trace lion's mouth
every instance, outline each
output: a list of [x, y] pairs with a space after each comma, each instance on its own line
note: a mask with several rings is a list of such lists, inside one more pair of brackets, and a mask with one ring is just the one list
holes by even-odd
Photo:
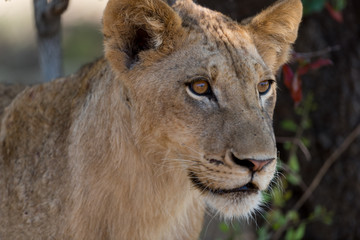
[[260, 190], [259, 189], [256, 185], [251, 182], [250, 182], [243, 186], [230, 189], [215, 189], [205, 185], [206, 184], [202, 183], [194, 172], [189, 172], [189, 176], [194, 186], [197, 188], [202, 192], [209, 192], [214, 194], [219, 195], [242, 193], [256, 193]]

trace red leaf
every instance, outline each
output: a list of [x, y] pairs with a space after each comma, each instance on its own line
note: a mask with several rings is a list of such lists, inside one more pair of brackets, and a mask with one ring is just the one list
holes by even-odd
[[296, 104], [300, 103], [302, 100], [302, 82], [299, 74], [296, 73], [293, 79], [291, 91], [291, 95], [293, 100], [295, 103]]
[[332, 6], [328, 3], [326, 3], [325, 6], [332, 18], [338, 22], [341, 23], [343, 22], [343, 16], [341, 12], [334, 9], [333, 6]]
[[284, 64], [282, 69], [283, 73], [284, 82], [285, 86], [289, 89], [291, 89], [292, 82], [294, 77], [294, 74], [292, 70], [289, 66], [288, 64]]
[[285, 85], [289, 90], [292, 98], [296, 105], [297, 104], [302, 101], [302, 83], [300, 77], [300, 76], [297, 71], [295, 74], [294, 74], [291, 68], [287, 64], [282, 67], [284, 82]]
[[325, 59], [321, 58], [317, 60], [316, 61], [311, 63], [310, 65], [312, 70], [317, 69], [324, 66], [331, 65], [334, 63], [329, 59]]
[[303, 75], [307, 73], [310, 69], [310, 64], [307, 64], [299, 68], [298, 69], [298, 73], [299, 75]]
[[314, 62], [307, 64], [306, 65], [301, 67], [298, 69], [298, 73], [300, 76], [305, 74], [310, 70], [315, 70], [320, 68], [324, 66], [331, 65], [334, 63], [332, 61], [328, 59], [324, 59], [320, 58]]

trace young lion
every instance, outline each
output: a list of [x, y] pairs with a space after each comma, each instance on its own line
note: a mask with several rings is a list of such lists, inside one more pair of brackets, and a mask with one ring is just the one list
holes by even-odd
[[20, 94], [6, 110], [3, 116], [0, 135], [0, 239], [68, 239], [85, 240], [97, 239], [196, 239], [201, 229], [205, 204], [229, 218], [246, 216], [257, 208], [261, 200], [260, 191], [265, 190], [274, 176], [277, 154], [272, 125], [272, 118], [276, 97], [275, 72], [288, 58], [290, 45], [295, 41], [302, 12], [301, 0], [281, 0], [245, 23], [239, 24], [221, 14], [196, 5], [190, 0], [178, 0], [171, 8], [161, 0], [110, 0], [104, 13], [103, 26], [105, 57], [82, 68], [77, 74], [27, 89]]

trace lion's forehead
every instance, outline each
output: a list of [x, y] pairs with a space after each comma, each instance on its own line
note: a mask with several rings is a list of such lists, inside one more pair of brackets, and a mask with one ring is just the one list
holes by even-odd
[[[208, 49], [212, 49], [219, 52], [227, 58], [233, 66], [239, 68], [238, 71], [247, 65], [247, 68], [252, 68], [256, 65], [257, 69], [251, 69], [252, 71], [256, 70], [256, 72], [263, 70], [267, 73], [270, 71], [259, 54], [253, 42], [251, 35], [244, 26], [224, 15], [218, 12], [195, 5], [191, 5], [191, 8], [185, 4], [179, 4], [176, 8], [182, 19], [182, 25], [186, 28], [190, 29], [190, 31], [197, 32], [202, 37], [202, 44], [207, 45]], [[247, 63], [241, 65], [238, 63]]]
[[242, 80], [243, 84], [252, 83], [258, 79], [269, 79], [273, 78], [271, 71], [260, 56], [256, 48], [250, 35], [244, 27], [225, 16], [220, 13], [199, 7], [191, 12], [187, 11], [182, 13], [183, 24], [189, 28], [189, 32], [194, 35], [198, 35], [198, 39], [202, 39], [198, 43], [193, 46], [191, 52], [202, 52], [199, 54], [193, 54], [199, 58], [195, 60], [204, 67], [210, 69], [214, 66], [218, 66], [219, 70], [227, 73], [232, 75], [226, 84], [230, 84], [236, 80]]

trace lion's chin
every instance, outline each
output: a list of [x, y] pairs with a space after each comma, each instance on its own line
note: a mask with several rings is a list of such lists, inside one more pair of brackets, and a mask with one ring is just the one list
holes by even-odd
[[207, 205], [222, 217], [226, 219], [241, 218], [246, 218], [253, 212], [258, 209], [261, 201], [261, 192], [257, 184], [250, 182], [244, 185], [233, 188], [212, 188], [203, 183], [194, 172], [189, 172], [189, 176], [193, 184], [193, 186], [199, 190], [204, 198]]
[[225, 219], [231, 220], [234, 218], [246, 218], [252, 213], [259, 208], [259, 205], [261, 201], [261, 195], [260, 191], [253, 191], [249, 192], [242, 192], [232, 193], [221, 195], [211, 194], [206, 194], [205, 199], [206, 202], [209, 207], [214, 210], [214, 212], [218, 213]]

